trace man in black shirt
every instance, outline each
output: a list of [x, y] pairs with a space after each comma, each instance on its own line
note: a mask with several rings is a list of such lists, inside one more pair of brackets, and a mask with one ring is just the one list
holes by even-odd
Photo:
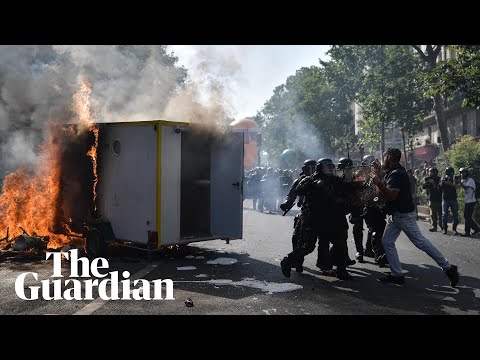
[[384, 177], [383, 181], [375, 175], [372, 178], [373, 183], [377, 186], [385, 198], [389, 216], [382, 240], [383, 245], [392, 273], [379, 279], [380, 282], [404, 285], [405, 279], [402, 273], [402, 269], [395, 243], [402, 230], [414, 245], [428, 254], [443, 270], [449, 279], [452, 287], [456, 286], [459, 280], [458, 268], [454, 265], [451, 265], [439, 250], [421, 233], [417, 223], [410, 187], [409, 179], [404, 167], [399, 164], [401, 153], [399, 149], [393, 148], [389, 148], [384, 155], [384, 162], [383, 166], [387, 172]]

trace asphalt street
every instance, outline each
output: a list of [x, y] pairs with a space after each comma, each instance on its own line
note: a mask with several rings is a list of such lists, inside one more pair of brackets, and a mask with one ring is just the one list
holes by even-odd
[[[78, 315], [165, 315], [230, 315], [234, 314], [263, 315], [391, 315], [395, 314], [464, 315], [480, 315], [480, 269], [478, 259], [480, 255], [480, 239], [459, 237], [428, 232], [429, 224], [419, 220], [420, 229], [444, 254], [451, 263], [458, 265], [461, 276], [457, 288], [451, 288], [446, 276], [430, 257], [418, 249], [402, 234], [397, 241], [397, 247], [407, 283], [403, 286], [379, 283], [376, 279], [389, 269], [379, 267], [368, 257], [367, 263], [350, 266], [349, 271], [354, 277], [354, 281], [342, 281], [336, 278], [321, 275], [315, 265], [316, 251], [306, 257], [304, 274], [293, 272], [290, 278], [283, 277], [280, 268], [280, 261], [291, 249], [293, 217], [298, 210], [294, 208], [288, 215], [261, 213], [251, 209], [251, 201], [244, 202], [243, 239], [227, 242], [220, 240], [191, 243], [182, 251], [172, 252], [166, 256], [154, 256], [150, 262], [144, 252], [111, 248], [107, 257], [110, 271], [129, 271], [131, 279], [140, 278], [150, 281], [157, 279], [172, 279], [174, 300], [161, 299], [157, 300], [100, 300], [95, 287], [93, 293], [94, 300], [22, 300], [15, 294], [15, 281], [20, 274], [27, 272], [38, 272], [38, 282], [30, 275], [25, 285], [27, 295], [29, 285], [39, 285], [39, 280], [52, 278], [52, 261], [33, 256], [3, 254], [0, 260], [0, 314], [45, 315], [49, 314]], [[348, 245], [350, 257], [354, 257], [355, 251], [350, 228]], [[66, 279], [70, 273], [70, 263], [62, 262], [62, 271]]]

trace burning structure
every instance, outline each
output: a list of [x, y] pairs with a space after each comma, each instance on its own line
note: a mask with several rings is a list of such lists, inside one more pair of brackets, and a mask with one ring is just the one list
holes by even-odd
[[[0, 55], [0, 130], [2, 190], [0, 197], [0, 250], [10, 249], [20, 238], [24, 244], [39, 243], [49, 249], [58, 249], [66, 245], [84, 248], [86, 238], [92, 243], [101, 243], [105, 240], [126, 240], [154, 248], [211, 238], [241, 238], [242, 149], [237, 147], [241, 134], [210, 131], [185, 123], [170, 123], [166, 121], [153, 121], [129, 123], [112, 123], [120, 118], [135, 121], [154, 118], [159, 114], [171, 114], [167, 110], [185, 108], [170, 100], [180, 93], [186, 80], [186, 69], [175, 65], [177, 59], [166, 52], [165, 46], [3, 46]], [[193, 121], [208, 120], [215, 117], [199, 106], [187, 114]]]
[[144, 122], [91, 124], [86, 127], [74, 125], [52, 127], [50, 137], [43, 148], [44, 166], [40, 166], [37, 174], [30, 174], [22, 169], [5, 177], [0, 206], [3, 215], [0, 226], [8, 232], [4, 241], [8, 241], [23, 234], [46, 238], [49, 248], [59, 248], [66, 244], [82, 245], [83, 239], [87, 238], [87, 252], [101, 255], [107, 242], [125, 241], [151, 249], [211, 239], [236, 239], [242, 237], [243, 133], [232, 131], [221, 133], [192, 124], [157, 120]]

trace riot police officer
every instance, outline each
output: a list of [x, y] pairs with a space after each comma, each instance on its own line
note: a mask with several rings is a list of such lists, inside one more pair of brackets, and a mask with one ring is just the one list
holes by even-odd
[[333, 250], [334, 261], [337, 267], [336, 277], [342, 280], [349, 280], [353, 277], [346, 271], [345, 254], [342, 243], [348, 236], [348, 226], [345, 215], [348, 202], [347, 195], [348, 190], [345, 182], [334, 174], [335, 166], [331, 159], [323, 158], [317, 161], [314, 175], [306, 177], [300, 181], [295, 190], [297, 194], [306, 196], [302, 206], [303, 218], [299, 242], [295, 249], [281, 261], [281, 269], [284, 276], [290, 277], [291, 268], [302, 261], [305, 256], [313, 251], [318, 237], [319, 245], [322, 255], [329, 258], [329, 240], [333, 245]]
[[[349, 216], [349, 221], [353, 226], [353, 233], [356, 250], [356, 258], [360, 263], [364, 263], [363, 257], [364, 253], [363, 242], [363, 217], [362, 219], [363, 205], [353, 207]], [[349, 169], [353, 169], [353, 161], [348, 158], [343, 157], [339, 159], [337, 166], [337, 170], [343, 170], [342, 178], [348, 181], [352, 181], [353, 175]], [[355, 264], [355, 261], [350, 259], [348, 255], [348, 248], [347, 250], [347, 265], [351, 265]]]
[[[362, 215], [363, 219], [364, 219], [368, 229], [367, 239], [364, 254], [364, 256], [373, 257], [380, 267], [385, 267], [388, 263], [382, 243], [382, 239], [386, 224], [386, 216], [382, 199], [374, 193], [373, 187], [366, 190], [370, 193], [365, 194], [365, 202]], [[367, 166], [375, 166], [379, 172], [379, 164], [373, 155], [367, 155], [362, 160], [362, 165]]]
[[[288, 212], [293, 206], [297, 197], [297, 194], [295, 190], [300, 181], [304, 178], [313, 174], [315, 170], [316, 162], [317, 161], [310, 159], [304, 161], [300, 175], [292, 184], [290, 190], [287, 195], [284, 201], [279, 208], [285, 212]], [[294, 250], [299, 242], [299, 238], [301, 234], [301, 228], [303, 216], [303, 212], [302, 211], [294, 217], [294, 223], [293, 225], [294, 229], [292, 237], [292, 250]], [[301, 273], [303, 270], [303, 258], [302, 261], [295, 264], [296, 271]], [[297, 204], [298, 207], [301, 207], [303, 203], [304, 197], [303, 195], [300, 195]]]

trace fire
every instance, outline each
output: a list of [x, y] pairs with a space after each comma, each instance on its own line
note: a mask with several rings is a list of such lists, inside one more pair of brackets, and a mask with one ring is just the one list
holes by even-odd
[[80, 131], [84, 128], [93, 132], [95, 139], [94, 144], [86, 154], [92, 159], [94, 178], [93, 191], [94, 209], [96, 212], [96, 196], [97, 198], [96, 188], [98, 183], [97, 164], [98, 133], [99, 131], [98, 127], [93, 124], [91, 108], [90, 107], [90, 94], [92, 90], [91, 84], [86, 80], [81, 78], [79, 79], [80, 85], [80, 90], [74, 96], [74, 109], [79, 118]]
[[97, 195], [96, 190], [98, 182], [97, 165], [97, 158], [98, 138], [98, 134], [99, 130], [98, 127], [92, 126], [91, 125], [91, 130], [93, 131], [95, 138], [94, 144], [91, 148], [87, 153], [88, 156], [91, 157], [92, 162], [93, 166], [94, 179], [93, 188], [93, 194], [94, 208], [95, 212], [97, 210], [96, 203], [96, 199]]
[[91, 85], [86, 81], [80, 80], [80, 90], [73, 96], [73, 108], [78, 117], [77, 126], [65, 126], [52, 123], [40, 148], [38, 165], [35, 170], [30, 170], [23, 167], [5, 177], [0, 198], [0, 234], [8, 234], [4, 237], [0, 235], [0, 241], [12, 239], [24, 233], [31, 236], [48, 237], [48, 248], [58, 248], [67, 244], [84, 245], [80, 234], [72, 232], [70, 226], [72, 219], [64, 215], [62, 211], [66, 205], [76, 207], [76, 204], [64, 204], [62, 196], [62, 158], [64, 150], [69, 148], [69, 141], [80, 133], [86, 131], [92, 131], [95, 138], [94, 144], [89, 151], [85, 154], [91, 158], [94, 176], [93, 189], [93, 199], [96, 200], [96, 186], [98, 182], [97, 171], [98, 128], [93, 124], [89, 98], [91, 91]]
[[58, 224], [57, 208], [60, 192], [60, 168], [61, 143], [54, 141], [53, 128], [40, 149], [39, 165], [35, 172], [22, 167], [15, 172], [8, 175], [4, 180], [2, 192], [0, 199], [0, 207], [2, 214], [0, 222], [0, 229], [9, 230], [9, 237], [14, 238], [24, 233], [34, 236], [49, 237], [48, 248], [57, 248], [71, 242], [67, 236], [60, 233], [71, 233], [69, 226], [65, 223]]

